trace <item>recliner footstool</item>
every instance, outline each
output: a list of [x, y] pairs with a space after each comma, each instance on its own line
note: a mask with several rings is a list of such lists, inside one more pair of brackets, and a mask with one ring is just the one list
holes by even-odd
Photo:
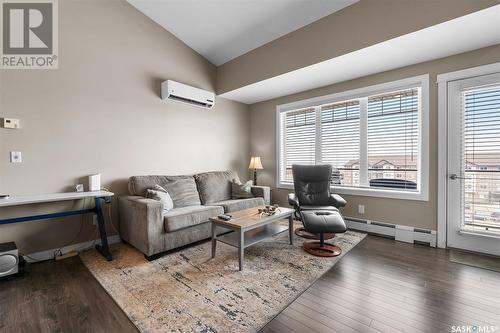
[[306, 230], [313, 234], [319, 234], [320, 238], [319, 241], [309, 242], [305, 242], [303, 245], [304, 250], [312, 255], [326, 257], [331, 257], [340, 255], [342, 252], [341, 248], [337, 246], [324, 241], [324, 234], [327, 233], [334, 234], [341, 233], [345, 233], [347, 229], [345, 222], [338, 210], [306, 210], [300, 211], [301, 218]]

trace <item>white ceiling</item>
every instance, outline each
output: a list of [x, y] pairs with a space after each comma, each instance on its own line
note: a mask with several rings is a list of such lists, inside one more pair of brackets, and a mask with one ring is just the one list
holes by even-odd
[[486, 47], [500, 43], [500, 4], [492, 7], [433, 26], [386, 41], [322, 62], [265, 80], [222, 94], [221, 96], [233, 100], [250, 104], [292, 94], [328, 85], [385, 71]]
[[210, 0], [126, 0], [132, 5], [170, 32], [215, 65], [220, 65], [267, 43], [352, 4], [360, 0]]

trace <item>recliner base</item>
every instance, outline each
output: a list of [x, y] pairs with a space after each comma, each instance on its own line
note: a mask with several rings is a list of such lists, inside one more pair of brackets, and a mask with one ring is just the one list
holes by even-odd
[[335, 245], [327, 243], [323, 243], [321, 246], [321, 242], [307, 242], [303, 244], [303, 249], [308, 253], [315, 256], [326, 257], [334, 257], [338, 256], [342, 253], [342, 249], [339, 247]]
[[[320, 240], [320, 236], [319, 234], [315, 234], [307, 231], [304, 227], [300, 227], [300, 228], [295, 229], [295, 234], [300, 237], [308, 239]], [[324, 239], [329, 240], [329, 239], [333, 239], [335, 236], [335, 234], [333, 233], [324, 233]]]

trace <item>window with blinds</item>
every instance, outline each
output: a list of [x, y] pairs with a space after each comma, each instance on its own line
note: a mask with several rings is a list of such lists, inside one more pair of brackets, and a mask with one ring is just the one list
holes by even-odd
[[360, 107], [359, 100], [355, 100], [327, 105], [321, 107], [321, 137], [320, 141], [321, 149], [321, 162], [333, 165], [332, 185], [355, 186], [359, 186], [359, 159], [360, 137]]
[[314, 108], [309, 108], [285, 113], [282, 113], [280, 119], [283, 136], [281, 144], [281, 161], [283, 161], [281, 168], [280, 177], [284, 182], [293, 182], [292, 169], [292, 164], [315, 164], [316, 160], [315, 154], [316, 142], [316, 113]]
[[371, 187], [417, 190], [418, 158], [419, 88], [405, 90], [368, 97], [368, 140], [368, 180]]
[[333, 166], [332, 185], [344, 188], [384, 191], [393, 191], [420, 194], [422, 144], [421, 140], [422, 100], [422, 87], [416, 84], [412, 86], [405, 83], [405, 87], [398, 89], [390, 88], [381, 93], [379, 88], [376, 94], [368, 94], [346, 100], [333, 100], [297, 110], [278, 110], [279, 114], [279, 185], [293, 185], [291, 168], [293, 164], [311, 164], [326, 163]]
[[464, 227], [478, 227], [489, 230], [500, 230], [500, 85], [464, 91], [462, 95], [463, 117], [462, 140], [463, 153], [462, 160], [462, 170], [464, 177], [462, 196], [462, 204], [464, 215]]

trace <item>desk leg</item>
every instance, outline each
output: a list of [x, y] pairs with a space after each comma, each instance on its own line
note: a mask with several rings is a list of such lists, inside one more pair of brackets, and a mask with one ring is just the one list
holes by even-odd
[[290, 245], [293, 245], [293, 232], [294, 234], [293, 225], [293, 214], [289, 216], [289, 237]]
[[97, 216], [98, 220], [98, 224], [101, 240], [101, 244], [96, 245], [95, 247], [108, 261], [112, 261], [112, 255], [109, 248], [106, 231], [104, 218], [103, 216], [101, 202], [101, 198], [95, 198], [95, 209]]

